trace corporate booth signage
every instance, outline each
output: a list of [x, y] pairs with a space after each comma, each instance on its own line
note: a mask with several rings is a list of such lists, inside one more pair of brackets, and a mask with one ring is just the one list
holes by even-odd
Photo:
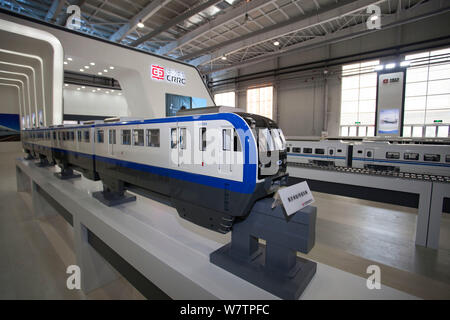
[[405, 70], [400, 71], [383, 73], [378, 73], [377, 94], [376, 134], [378, 136], [402, 136], [404, 103], [404, 90]]
[[179, 85], [183, 86], [186, 85], [186, 77], [184, 72], [169, 68], [159, 65], [151, 65], [151, 78], [156, 81], [163, 81], [172, 84]]

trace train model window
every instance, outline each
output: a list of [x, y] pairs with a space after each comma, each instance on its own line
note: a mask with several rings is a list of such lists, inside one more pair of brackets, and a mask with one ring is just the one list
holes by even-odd
[[144, 146], [144, 129], [134, 129], [133, 132], [133, 144], [136, 146]]
[[206, 149], [206, 128], [202, 127], [204, 128], [200, 128], [199, 132], [200, 136], [199, 138], [200, 144], [199, 143], [200, 151], [205, 151]]
[[82, 133], [79, 129], [77, 132], [77, 139], [80, 143], [82, 140]]
[[318, 149], [315, 149], [315, 154], [317, 154], [324, 155], [325, 153], [325, 149], [320, 148], [316, 148]]
[[417, 153], [404, 153], [404, 160], [419, 160], [419, 154]]
[[341, 153], [342, 151], [342, 149], [337, 149], [337, 153]]
[[424, 161], [437, 162], [441, 161], [440, 160], [440, 155], [438, 154], [425, 154], [424, 157]]
[[292, 150], [292, 152], [297, 153], [301, 153], [301, 148], [299, 147], [293, 147]]
[[160, 147], [160, 129], [147, 129], [147, 146], [152, 147]]
[[231, 129], [223, 129], [222, 132], [222, 140], [223, 144], [222, 147], [223, 151], [230, 151], [231, 149]]
[[127, 129], [121, 131], [122, 137], [122, 144], [125, 145], [131, 145], [131, 130]]
[[308, 154], [312, 154], [312, 148], [303, 148], [303, 153]]
[[71, 131], [70, 134], [70, 140], [73, 141], [75, 140], [75, 136], [74, 131]]
[[239, 152], [241, 151], [241, 147], [240, 140], [237, 133], [235, 129], [233, 130], [234, 132], [234, 145], [233, 143], [234, 150], [235, 152]]
[[180, 149], [186, 149], [186, 142], [187, 136], [187, 132], [186, 128], [180, 128]]
[[56, 133], [57, 132], [53, 131], [53, 140], [56, 140]]
[[400, 153], [398, 152], [386, 152], [386, 158], [389, 159], [400, 159]]
[[110, 129], [109, 132], [109, 144], [116, 144], [116, 130], [114, 129]]
[[445, 160], [448, 164], [450, 161], [450, 155], [446, 155], [446, 160]]
[[177, 133], [177, 128], [171, 128], [171, 147], [172, 149], [176, 149], [177, 147], [177, 140], [178, 142]]
[[98, 130], [97, 133], [97, 143], [104, 143], [104, 131], [102, 130]]
[[90, 141], [90, 131], [88, 130], [86, 130], [83, 132], [84, 142], [89, 143]]

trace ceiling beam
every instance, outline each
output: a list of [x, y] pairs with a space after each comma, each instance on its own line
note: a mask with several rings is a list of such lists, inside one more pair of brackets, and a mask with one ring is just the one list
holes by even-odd
[[211, 21], [202, 25], [199, 27], [187, 33], [175, 41], [172, 42], [159, 49], [157, 52], [158, 54], [163, 55], [167, 54], [196, 39], [205, 33], [211, 30], [221, 26], [243, 16], [247, 13], [257, 10], [265, 6], [270, 3], [274, 2], [276, 0], [255, 0], [231, 9], [223, 14], [218, 15]]
[[195, 65], [200, 65], [219, 58], [223, 56], [269, 40], [277, 38], [296, 31], [304, 30], [313, 26], [317, 26], [325, 22], [337, 19], [337, 18], [360, 11], [372, 4], [380, 3], [387, 0], [363, 0], [351, 1], [345, 0], [335, 4], [327, 8], [323, 8], [317, 12], [313, 12], [307, 15], [301, 15], [291, 19], [269, 27], [242, 36], [198, 51], [193, 52], [177, 59], [188, 61], [207, 53], [209, 53], [211, 58], [209, 61], [207, 57], [201, 57], [189, 62]]
[[52, 23], [55, 23], [57, 18], [63, 7], [65, 3], [65, 1], [63, 0], [53, 0], [53, 1], [46, 15], [45, 20]]
[[189, 9], [183, 13], [170, 20], [166, 23], [157, 28], [141, 37], [131, 43], [130, 46], [135, 47], [144, 42], [149, 40], [163, 32], [171, 28], [184, 21], [206, 9], [222, 1], [223, 0], [209, 0], [191, 9]]
[[153, 0], [139, 12], [129, 20], [129, 22], [123, 26], [113, 34], [110, 36], [109, 40], [119, 42], [136, 29], [139, 22], [140, 21], [143, 23], [152, 16], [164, 6], [171, 2], [173, 0]]
[[369, 30], [364, 23], [352, 26], [329, 34], [325, 36], [319, 37], [292, 45], [276, 52], [272, 52], [255, 58], [228, 66], [219, 68], [201, 73], [205, 74], [209, 74], [221, 71], [236, 69], [263, 62], [274, 58], [291, 54], [296, 51], [303, 50], [309, 50], [331, 44], [355, 38], [376, 32], [414, 22], [444, 13], [450, 12], [450, 3], [445, 3], [439, 0], [431, 0], [418, 7], [411, 8], [406, 10], [402, 10], [400, 14], [395, 13], [382, 16], [382, 28]]

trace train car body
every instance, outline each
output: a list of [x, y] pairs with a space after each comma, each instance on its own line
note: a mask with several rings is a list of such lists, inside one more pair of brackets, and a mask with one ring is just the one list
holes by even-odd
[[372, 142], [368, 141], [353, 144], [352, 168], [363, 168], [377, 170], [383, 170], [433, 175], [437, 175], [450, 176], [450, 146], [444, 145], [414, 144], [394, 144], [387, 142]]
[[[115, 192], [128, 189], [137, 189], [167, 197], [178, 212], [181, 217], [207, 228], [224, 233], [229, 231], [235, 219], [244, 218], [250, 211], [255, 201], [274, 193], [286, 179], [286, 161], [285, 141], [281, 131], [272, 120], [256, 115], [241, 113], [213, 113], [200, 115], [141, 120], [97, 123], [72, 127], [45, 128], [25, 131], [23, 147], [26, 152], [37, 158], [45, 158], [51, 163], [57, 163], [62, 167], [71, 167], [81, 172], [89, 179], [102, 180], [105, 191]], [[277, 167], [271, 174], [266, 174], [263, 167], [268, 165], [260, 161], [262, 154], [279, 152], [279, 160], [271, 164]], [[267, 136], [272, 141], [264, 146], [267, 142]], [[38, 134], [39, 138], [33, 138]]]
[[387, 171], [433, 175], [437, 175], [450, 176], [450, 145], [444, 145], [421, 144], [407, 143], [393, 143], [384, 141], [350, 141], [328, 140], [313, 141], [287, 140], [287, 146], [288, 162], [297, 163], [311, 164], [319, 166], [330, 166], [356, 168], [360, 168], [378, 171]]
[[317, 165], [322, 166], [329, 166], [346, 167], [348, 164], [349, 151], [351, 154], [351, 144], [340, 141], [326, 141], [328, 140], [312, 141], [290, 140], [287, 143], [287, 153], [288, 161], [294, 163], [300, 163]]

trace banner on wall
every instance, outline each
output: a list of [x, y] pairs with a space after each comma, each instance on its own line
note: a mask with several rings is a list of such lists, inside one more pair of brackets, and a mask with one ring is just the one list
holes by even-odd
[[398, 137], [402, 135], [403, 123], [405, 79], [405, 71], [403, 70], [393, 72], [382, 72], [378, 73], [377, 92], [376, 123], [375, 122], [376, 136], [394, 136]]
[[20, 141], [20, 119], [18, 114], [4, 114], [0, 113], [0, 142], [9, 141]]

